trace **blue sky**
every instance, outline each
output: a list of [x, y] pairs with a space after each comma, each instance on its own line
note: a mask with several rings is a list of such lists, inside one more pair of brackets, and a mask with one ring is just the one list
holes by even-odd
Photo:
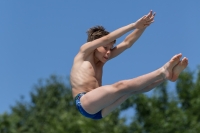
[[[171, 58], [174, 54], [181, 53], [189, 59], [188, 69], [195, 70], [200, 63], [200, 42], [199, 37], [200, 33], [200, 0], [186, 1], [172, 1], [174, 0], [163, 1], [153, 0], [149, 1], [139, 0], [141, 1], [125, 0], [112, 1], [107, 0], [97, 1], [87, 0], [83, 1], [61, 0], [57, 1], [53, 0], [37, 0], [31, 1], [21, 0], [17, 1], [11, 0], [2, 0], [0, 3], [0, 114], [10, 110], [10, 105], [14, 105], [17, 99], [18, 101], [21, 95], [25, 95], [25, 100], [29, 100], [29, 93], [37, 83], [39, 79], [45, 79], [54, 74], [65, 77], [69, 75], [74, 57], [82, 44], [86, 42], [86, 31], [91, 27], [97, 25], [103, 25], [108, 31], [112, 31], [116, 29], [136, 21], [138, 19], [149, 12], [151, 9], [156, 12], [155, 22], [149, 27], [146, 30], [139, 40], [129, 49], [116, 58], [107, 63], [104, 68], [103, 84], [111, 84], [120, 80], [132, 78], [136, 77], [154, 70], [160, 67]], [[123, 41], [127, 34], [117, 40], [117, 43]], [[176, 83], [171, 83], [172, 86]]]

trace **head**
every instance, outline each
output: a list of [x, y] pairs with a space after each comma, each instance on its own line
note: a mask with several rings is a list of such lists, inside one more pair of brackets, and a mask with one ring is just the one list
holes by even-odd
[[[113, 47], [116, 41], [115, 39], [114, 41], [104, 45], [105, 46], [102, 46], [96, 49], [94, 54], [95, 56], [95, 58], [104, 63], [109, 59], [111, 50]], [[109, 32], [105, 30], [106, 29], [102, 26], [96, 26], [91, 28], [87, 31], [88, 37], [87, 42], [89, 42], [100, 38], [109, 34]]]

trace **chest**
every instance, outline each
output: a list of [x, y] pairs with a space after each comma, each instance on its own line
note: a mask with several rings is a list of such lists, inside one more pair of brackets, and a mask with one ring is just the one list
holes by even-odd
[[101, 63], [96, 63], [95, 65], [94, 60], [91, 56], [90, 58], [88, 57], [82, 64], [82, 66], [81, 64], [82, 68], [84, 68], [82, 72], [96, 79], [99, 85], [99, 87], [102, 83], [103, 68], [103, 64]]
[[94, 72], [95, 70], [95, 76], [97, 79], [98, 80], [102, 79], [103, 68], [102, 67], [100, 68], [95, 68]]
[[103, 68], [99, 69], [96, 71], [96, 76], [95, 76], [97, 81], [98, 81], [99, 86], [103, 85], [102, 84], [102, 72], [103, 74], [102, 69]]
[[91, 76], [92, 74], [97, 81], [100, 87], [102, 84], [102, 79], [103, 71], [103, 67], [101, 66], [97, 66], [93, 64], [90, 64], [92, 69], [90, 69], [92, 73]]

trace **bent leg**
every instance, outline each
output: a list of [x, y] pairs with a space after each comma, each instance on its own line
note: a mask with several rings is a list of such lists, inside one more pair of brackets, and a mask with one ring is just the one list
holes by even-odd
[[133, 79], [120, 81], [112, 85], [108, 85], [99, 87], [85, 94], [85, 95], [81, 97], [81, 103], [84, 109], [90, 114], [94, 114], [100, 110], [112, 104], [121, 97], [127, 94], [129, 94], [133, 92], [141, 90], [150, 84], [156, 81], [157, 80], [163, 79], [163, 77], [159, 69], [155, 71], [150, 73]]
[[164, 82], [163, 78], [162, 80], [155, 81], [155, 82], [148, 86], [143, 89], [142, 89], [138, 91], [133, 91], [132, 93], [126, 94], [120, 98], [110, 105], [106, 107], [102, 110], [102, 117], [105, 117], [106, 116], [120, 105], [125, 101], [131, 96], [134, 94], [137, 94], [147, 92], [151, 90], [157, 86]]
[[110, 85], [99, 87], [85, 94], [80, 100], [83, 107], [88, 113], [93, 114], [109, 106], [123, 96], [130, 93], [141, 90], [145, 88], [150, 85], [156, 81], [164, 79], [170, 79], [172, 76], [172, 71], [173, 67], [179, 63], [181, 56], [181, 54], [177, 54], [179, 55], [176, 55], [167, 63], [162, 67], [152, 72], [147, 74], [133, 79], [121, 81], [116, 83], [112, 85]]
[[[133, 92], [129, 94], [127, 94], [118, 99], [118, 100], [109, 106], [103, 109], [102, 112], [102, 116], [105, 117], [107, 115], [120, 105], [131, 96], [134, 94], [137, 94], [147, 92], [151, 90], [165, 81], [166, 80], [160, 80], [156, 81], [150, 85], [143, 89], [138, 91]], [[187, 67], [188, 63], [188, 60], [185, 56], [173, 69], [172, 75], [173, 75], [171, 79], [169, 80], [173, 81], [177, 81], [176, 80], [181, 72]]]
[[143, 89], [135, 92], [134, 94], [144, 93], [149, 91], [153, 89], [165, 81], [164, 79], [160, 80], [159, 80], [155, 82]]

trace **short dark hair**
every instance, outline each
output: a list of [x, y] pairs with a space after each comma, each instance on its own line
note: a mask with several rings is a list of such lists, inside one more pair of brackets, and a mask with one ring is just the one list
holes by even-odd
[[[94, 41], [92, 40], [98, 39], [109, 34], [109, 32], [105, 30], [106, 29], [102, 26], [98, 26], [100, 25], [96, 26], [95, 26], [89, 29], [87, 32], [88, 35], [87, 42]], [[117, 40], [112, 41], [115, 43], [116, 41]]]

